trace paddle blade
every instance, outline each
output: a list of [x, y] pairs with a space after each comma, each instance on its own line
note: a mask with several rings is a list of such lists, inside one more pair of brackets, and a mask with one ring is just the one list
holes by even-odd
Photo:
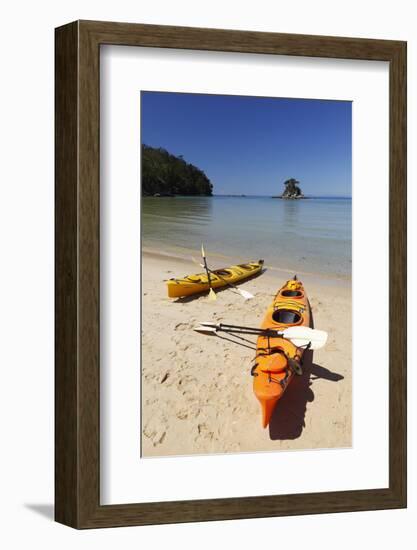
[[201, 249], [201, 253], [203, 258], [205, 258], [205, 252], [204, 247], [202, 242]]
[[310, 349], [315, 350], [322, 348], [326, 344], [328, 335], [325, 331], [300, 326], [298, 327], [289, 327], [283, 330], [283, 337], [289, 340], [298, 347], [302, 347], [306, 346], [311, 342]]
[[208, 294], [208, 298], [210, 301], [214, 301], [218, 298], [217, 297], [213, 289], [211, 288], [210, 287], [209, 296]]
[[242, 289], [236, 288], [241, 295], [245, 300], [248, 300], [254, 298], [254, 296], [249, 292]]
[[208, 334], [212, 334], [217, 332], [215, 327], [205, 326], [203, 326], [199, 325], [201, 326], [196, 326], [193, 330], [198, 332]]

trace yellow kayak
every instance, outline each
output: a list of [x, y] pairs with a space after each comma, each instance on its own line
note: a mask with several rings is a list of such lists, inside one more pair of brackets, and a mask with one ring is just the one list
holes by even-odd
[[[226, 268], [210, 271], [210, 277], [211, 285], [214, 289], [226, 286], [230, 283], [234, 284], [245, 279], [253, 276], [261, 271], [265, 260], [260, 260], [257, 262], [253, 262], [231, 266]], [[186, 276], [181, 279], [172, 278], [167, 281], [168, 291], [168, 296], [171, 298], [183, 297], [207, 291], [209, 290], [208, 278], [206, 273], [200, 273], [198, 274]]]

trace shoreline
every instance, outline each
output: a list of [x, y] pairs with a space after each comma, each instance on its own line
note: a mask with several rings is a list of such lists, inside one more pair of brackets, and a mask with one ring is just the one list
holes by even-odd
[[[168, 299], [164, 280], [197, 272], [199, 268], [188, 259], [144, 247], [142, 259], [142, 304], [141, 453], [143, 457], [192, 455], [304, 449], [345, 448], [351, 446], [351, 282], [329, 278], [325, 281], [316, 275], [302, 276], [311, 305], [315, 327], [328, 331], [329, 339], [326, 347], [315, 352], [306, 366], [303, 375], [294, 379], [276, 408], [269, 427], [264, 430], [261, 426], [259, 405], [253, 393], [250, 370], [254, 358], [253, 341], [241, 342], [221, 337], [204, 336], [192, 330], [199, 321], [213, 320], [258, 327], [275, 292], [293, 274], [289, 270], [271, 269], [239, 285], [254, 294], [254, 299], [246, 301], [230, 289], [218, 290], [216, 302], [209, 302], [206, 294], [196, 295], [185, 300]], [[211, 253], [212, 263], [217, 265], [219, 257]], [[161, 325], [165, 331], [161, 338]]]
[[[186, 270], [182, 275], [177, 274], [176, 276], [180, 277], [186, 274], [198, 273], [202, 270], [192, 261], [192, 258], [200, 259], [201, 251], [196, 249], [173, 248], [169, 250], [161, 250], [148, 245], [142, 245], [142, 264], [146, 258], [157, 260], [159, 259], [176, 262], [183, 263]], [[322, 274], [317, 272], [283, 268], [279, 266], [271, 265], [263, 258], [265, 262], [265, 268], [263, 274], [266, 276], [272, 276], [275, 278], [281, 276], [289, 278], [295, 274], [301, 278], [316, 283], [345, 286], [350, 287], [352, 282], [350, 275], [330, 274]], [[209, 264], [214, 265], [213, 269], [217, 269], [233, 265], [250, 261], [256, 261], [260, 258], [244, 258], [240, 256], [229, 256], [216, 252], [210, 252]]]

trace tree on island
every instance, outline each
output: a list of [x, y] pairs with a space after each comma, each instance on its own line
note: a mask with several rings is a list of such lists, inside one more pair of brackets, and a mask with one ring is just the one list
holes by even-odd
[[197, 195], [212, 196], [213, 186], [209, 179], [203, 171], [192, 164], [185, 161], [182, 155], [176, 156], [171, 154], [163, 148], [155, 148], [142, 144], [142, 196], [149, 196]]
[[301, 189], [298, 184], [301, 183], [292, 177], [284, 182], [285, 188], [284, 193], [280, 196], [283, 198], [293, 199], [300, 198], [304, 198], [304, 196]]

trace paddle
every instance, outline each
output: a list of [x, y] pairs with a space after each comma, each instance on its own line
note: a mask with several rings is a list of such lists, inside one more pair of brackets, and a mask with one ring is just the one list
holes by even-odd
[[206, 271], [207, 274], [209, 289], [210, 287], [208, 299], [213, 301], [217, 299], [216, 295], [211, 285], [210, 271], [209, 270], [207, 266], [207, 263], [204, 248], [202, 243], [201, 250], [202, 256], [204, 263], [204, 267]]
[[314, 350], [322, 348], [326, 343], [328, 334], [325, 331], [314, 329], [308, 327], [300, 326], [289, 327], [281, 330], [269, 329], [264, 329], [219, 323], [205, 322], [194, 328], [195, 331], [205, 333], [215, 333], [219, 331], [240, 334], [246, 334], [261, 335], [273, 337], [281, 337], [291, 341], [296, 347], [304, 347], [309, 346], [309, 349]]
[[221, 276], [218, 272], [214, 272], [214, 271], [207, 267], [207, 265], [204, 265], [199, 262], [192, 257], [193, 262], [200, 266], [200, 267], [204, 268], [211, 273], [216, 276], [226, 284], [237, 291], [245, 300], [249, 300], [255, 297], [249, 292], [242, 289], [241, 289]]

